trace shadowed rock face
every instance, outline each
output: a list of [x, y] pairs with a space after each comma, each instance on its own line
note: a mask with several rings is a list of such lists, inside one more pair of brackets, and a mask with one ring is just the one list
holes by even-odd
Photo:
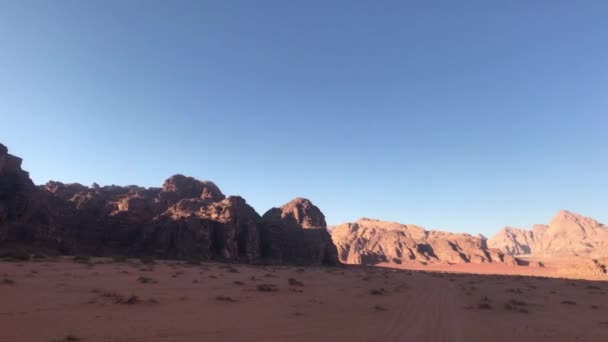
[[556, 214], [548, 225], [536, 225], [530, 230], [526, 230], [507, 227], [503, 229], [488, 241], [488, 245], [514, 255], [529, 254], [540, 256], [575, 256], [608, 257], [608, 227], [588, 217], [562, 210]]
[[340, 261], [351, 264], [374, 264], [382, 262], [398, 264], [409, 263], [463, 263], [472, 262], [476, 263], [493, 262], [500, 262], [515, 265], [516, 259], [495, 249], [487, 248], [485, 239], [481, 237], [475, 237], [468, 234], [457, 234], [438, 231], [429, 231], [417, 226], [364, 218], [352, 223], [347, 223], [337, 226], [333, 229], [332, 238], [337, 248]]
[[328, 232], [324, 216], [321, 211], [308, 200], [301, 198], [297, 198], [279, 208], [272, 208], [263, 215], [263, 223], [262, 236], [264, 257], [286, 263], [304, 264], [308, 260], [313, 260], [317, 264], [336, 265], [340, 263], [337, 256], [337, 251]]
[[[166, 258], [231, 260], [245, 262], [260, 262], [263, 258], [270, 262], [310, 264], [338, 264], [337, 259], [331, 260], [331, 251], [335, 249], [325, 229], [325, 220], [320, 210], [307, 200], [297, 198], [275, 216], [271, 215], [264, 221], [243, 198], [236, 196], [226, 197], [214, 183], [180, 175], [175, 175], [167, 179], [161, 188], [146, 188], [135, 186], [100, 186], [94, 183], [91, 188], [80, 184], [67, 184], [52, 181], [42, 186], [34, 186], [27, 173], [21, 169], [21, 159], [9, 154], [6, 147], [0, 144], [0, 243], [38, 246], [68, 254], [114, 255], [149, 255]], [[262, 228], [268, 226], [285, 228], [279, 239], [273, 234], [262, 234]], [[266, 235], [271, 241], [261, 241]]]

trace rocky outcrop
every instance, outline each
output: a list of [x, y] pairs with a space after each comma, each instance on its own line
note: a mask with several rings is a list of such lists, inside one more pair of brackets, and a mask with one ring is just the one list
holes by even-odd
[[279, 208], [272, 208], [263, 215], [263, 221], [262, 236], [264, 257], [286, 263], [304, 264], [309, 260], [313, 260], [315, 264], [336, 265], [340, 263], [337, 256], [337, 251], [328, 232], [324, 216], [321, 211], [308, 200], [301, 198], [297, 198]]
[[42, 204], [43, 200], [39, 194], [37, 189], [29, 177], [29, 174], [21, 169], [22, 159], [8, 153], [8, 149], [4, 145], [0, 144], [0, 242], [33, 235], [37, 228], [48, 223], [48, 217], [44, 212]]
[[548, 227], [545, 225], [535, 225], [532, 230], [525, 230], [516, 228], [508, 227], [503, 228], [499, 234], [495, 235], [492, 239], [488, 240], [488, 245], [493, 248], [497, 248], [511, 255], [519, 255], [530, 254], [532, 250], [537, 250], [540, 246], [540, 242], [544, 234]]
[[517, 261], [512, 256], [506, 255], [498, 250], [487, 248], [485, 239], [467, 234], [457, 234], [438, 231], [429, 231], [417, 226], [364, 218], [352, 223], [346, 223], [335, 227], [332, 234], [332, 238], [337, 248], [340, 261], [351, 264], [364, 264], [391, 263], [395, 264], [412, 263], [463, 263], [472, 262], [476, 263], [493, 262], [500, 262], [515, 265]]
[[487, 242], [490, 247], [498, 248], [511, 255], [529, 254], [537, 256], [575, 256], [608, 257], [608, 227], [597, 221], [581, 215], [562, 210], [557, 213], [548, 225], [536, 225], [530, 230], [517, 229], [508, 227], [504, 228]]
[[9, 154], [5, 146], [0, 144], [0, 241], [4, 246], [13, 244], [43, 247], [67, 254], [153, 256], [164, 258], [227, 260], [254, 263], [263, 261], [270, 262], [309, 264], [338, 264], [335, 249], [327, 232], [324, 217], [320, 210], [307, 200], [297, 199], [283, 207], [269, 210], [264, 219], [242, 198], [237, 196], [226, 197], [214, 183], [180, 175], [174, 175], [167, 179], [160, 188], [146, 188], [135, 186], [101, 186], [94, 184], [90, 187], [75, 183], [69, 184], [52, 181], [42, 186], [34, 186], [27, 173], [21, 169], [21, 159]]

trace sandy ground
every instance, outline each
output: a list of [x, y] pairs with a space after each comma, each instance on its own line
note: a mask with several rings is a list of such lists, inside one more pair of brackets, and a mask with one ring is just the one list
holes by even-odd
[[44, 341], [368, 341], [608, 341], [608, 282], [518, 276], [445, 273], [358, 267], [332, 268], [311, 268], [233, 265], [206, 263], [199, 265], [158, 261], [153, 265], [143, 265], [138, 262], [80, 264], [67, 259], [50, 262], [0, 262], [0, 341], [15, 342]]

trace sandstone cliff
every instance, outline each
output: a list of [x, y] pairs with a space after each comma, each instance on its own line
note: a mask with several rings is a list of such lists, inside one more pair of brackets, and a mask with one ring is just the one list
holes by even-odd
[[21, 169], [21, 159], [10, 154], [5, 146], [0, 144], [0, 247], [15, 245], [40, 248], [66, 254], [153, 256], [163, 258], [198, 259], [205, 260], [210, 259], [256, 263], [262, 262], [339, 265], [333, 244], [327, 232], [324, 217], [320, 210], [306, 199], [297, 199], [280, 208], [273, 208], [262, 218], [243, 198], [236, 196], [226, 197], [214, 183], [180, 175], [175, 175], [167, 179], [160, 188], [146, 188], [135, 186], [101, 186], [94, 184], [90, 187], [79, 184], [66, 184], [52, 181], [42, 186], [34, 186], [27, 173]]
[[467, 234], [457, 234], [438, 231], [429, 231], [417, 226], [364, 218], [352, 223], [347, 223], [336, 226], [333, 230], [332, 238], [337, 248], [340, 261], [351, 264], [376, 264], [381, 262], [398, 264], [407, 263], [460, 263], [473, 262], [477, 263], [490, 262], [502, 262], [515, 265], [516, 261], [512, 256], [506, 255], [498, 250], [487, 248], [485, 239]]
[[540, 256], [575, 256], [608, 257], [608, 227], [588, 217], [562, 210], [557, 213], [548, 225], [535, 225], [531, 230], [527, 230], [505, 227], [487, 242], [490, 247], [498, 248], [511, 255], [528, 254]]

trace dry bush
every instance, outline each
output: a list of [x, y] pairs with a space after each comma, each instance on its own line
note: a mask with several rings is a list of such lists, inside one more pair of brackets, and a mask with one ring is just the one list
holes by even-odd
[[4, 260], [5, 261], [29, 261], [31, 257], [29, 253], [24, 250], [16, 249], [15, 250], [11, 250], [3, 251], [0, 252], [0, 259]]
[[484, 296], [480, 298], [480, 302], [477, 304], [477, 308], [483, 310], [491, 310], [492, 308], [489, 302], [490, 302], [489, 298], [486, 296]]
[[72, 334], [68, 334], [63, 338], [59, 340], [55, 339], [54, 339], [50, 342], [73, 342], [82, 341], [82, 339]]
[[6, 285], [14, 285], [15, 283], [15, 281], [9, 278], [3, 278], [1, 284]]
[[276, 285], [270, 284], [258, 284], [256, 287], [257, 291], [264, 292], [274, 292], [278, 291], [278, 287], [277, 289]]
[[236, 302], [236, 300], [229, 296], [219, 295], [214, 298], [219, 301], [230, 302]]
[[373, 295], [384, 295], [386, 292], [384, 288], [380, 288], [378, 289], [374, 289], [370, 290], [370, 294]]
[[103, 298], [111, 299], [114, 303], [119, 304], [131, 305], [140, 303], [141, 301], [138, 296], [134, 295], [131, 295], [127, 297], [124, 297], [123, 295], [113, 292], [103, 292], [99, 295]]
[[118, 263], [126, 262], [129, 259], [126, 256], [118, 255], [112, 257], [112, 261]]
[[78, 263], [89, 264], [91, 263], [91, 257], [88, 255], [77, 255], [73, 257], [73, 261]]
[[156, 263], [155, 259], [153, 257], [149, 256], [144, 256], [139, 259], [139, 261], [143, 264], [148, 265], [152, 265]]
[[156, 280], [148, 277], [142, 276], [141, 276], [136, 280], [140, 283], [145, 284], [156, 284], [157, 282]]
[[481, 302], [483, 303], [478, 303], [477, 307], [478, 309], [487, 310], [491, 310], [492, 308], [490, 304], [485, 302]]
[[294, 278], [289, 278], [288, 280], [288, 284], [291, 286], [304, 286], [304, 284], [300, 281]]

